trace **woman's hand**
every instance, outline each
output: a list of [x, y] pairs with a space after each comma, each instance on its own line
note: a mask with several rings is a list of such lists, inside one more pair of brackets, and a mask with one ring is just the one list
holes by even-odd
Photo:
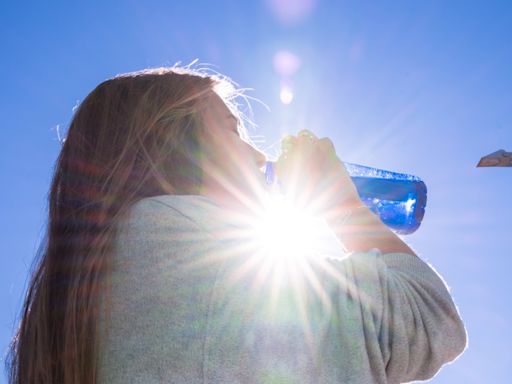
[[297, 137], [291, 136], [285, 137], [282, 142], [282, 153], [276, 164], [276, 172], [286, 196], [294, 201], [296, 205], [324, 218], [344, 245], [348, 251], [367, 251], [373, 248], [378, 248], [383, 253], [403, 252], [415, 255], [414, 251], [381, 221], [378, 216], [372, 213], [359, 198], [357, 190], [343, 164], [336, 155], [335, 149], [331, 141], [327, 138], [317, 139], [310, 131], [301, 131]]
[[340, 208], [351, 208], [363, 206], [356, 189], [342, 162], [338, 158], [333, 144], [330, 139], [326, 138], [319, 139], [307, 130], [303, 130], [296, 136], [286, 136], [282, 141], [282, 153], [276, 164], [276, 174], [281, 182], [284, 193], [300, 207], [305, 208], [326, 217], [331, 216], [335, 209], [339, 214]]

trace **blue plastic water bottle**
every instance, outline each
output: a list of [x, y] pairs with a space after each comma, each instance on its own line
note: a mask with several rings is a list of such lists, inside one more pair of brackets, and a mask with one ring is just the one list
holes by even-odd
[[[365, 203], [372, 212], [379, 215], [381, 221], [398, 234], [409, 234], [414, 232], [420, 225], [424, 215], [427, 198], [427, 189], [425, 184], [420, 178], [411, 175], [392, 172], [350, 163], [344, 164], [356, 187], [361, 200]], [[273, 162], [267, 162], [265, 169], [266, 184], [273, 184], [277, 182]]]

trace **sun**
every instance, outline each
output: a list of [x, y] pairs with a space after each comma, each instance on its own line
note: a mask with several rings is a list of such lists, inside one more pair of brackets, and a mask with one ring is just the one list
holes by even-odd
[[259, 243], [260, 252], [263, 252], [267, 257], [278, 260], [285, 260], [290, 261], [297, 259], [306, 257], [313, 251], [314, 245], [314, 235], [318, 230], [318, 221], [304, 211], [298, 210], [288, 201], [281, 197], [273, 197], [268, 203], [261, 217], [258, 217], [254, 224], [254, 239]]
[[325, 221], [317, 217], [306, 209], [297, 207], [282, 195], [271, 195], [262, 211], [250, 224], [251, 230], [250, 238], [261, 267], [279, 281], [287, 281], [305, 273], [311, 263], [319, 263], [326, 258], [342, 258], [346, 256], [343, 245], [329, 228]]

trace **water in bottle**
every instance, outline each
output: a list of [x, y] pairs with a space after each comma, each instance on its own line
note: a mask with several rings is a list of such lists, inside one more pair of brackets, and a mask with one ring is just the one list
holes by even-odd
[[[420, 225], [424, 215], [427, 198], [427, 189], [425, 183], [419, 178], [415, 176], [378, 169], [350, 163], [343, 163], [356, 187], [361, 200], [367, 205], [369, 209], [380, 217], [381, 221], [398, 234], [409, 234], [414, 232]], [[274, 162], [267, 162], [265, 169], [266, 182], [274, 185], [277, 181], [274, 171]]]

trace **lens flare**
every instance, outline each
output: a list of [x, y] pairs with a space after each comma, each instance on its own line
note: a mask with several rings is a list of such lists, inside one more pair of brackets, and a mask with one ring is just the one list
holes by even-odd
[[329, 228], [325, 221], [318, 218], [305, 208], [299, 209], [284, 197], [280, 195], [272, 195], [268, 200], [262, 214], [256, 218], [251, 226], [252, 230], [250, 236], [263, 263], [272, 266], [272, 269], [282, 272], [289, 272], [294, 273], [293, 269], [301, 269], [308, 263], [315, 259], [332, 258], [343, 258], [345, 254], [343, 246], [336, 236]]
[[[208, 268], [220, 262], [226, 266], [223, 272], [221, 295], [226, 294], [227, 301], [231, 292], [241, 291], [248, 305], [254, 304], [262, 320], [270, 322], [283, 321], [283, 312], [287, 315], [286, 322], [302, 329], [306, 343], [313, 345], [318, 336], [316, 320], [318, 313], [330, 313], [336, 304], [334, 292], [346, 291], [366, 304], [371, 306], [371, 301], [366, 298], [364, 292], [357, 292], [357, 288], [349, 278], [350, 270], [343, 268], [344, 263], [350, 260], [341, 243], [323, 220], [313, 214], [314, 209], [298, 208], [284, 196], [274, 193], [268, 193], [258, 211], [219, 211], [219, 216], [211, 217], [225, 224], [214, 237], [222, 239], [223, 247], [213, 259], [210, 255], [199, 262], [194, 262], [191, 268]], [[311, 305], [315, 306], [315, 313], [311, 312]]]
[[280, 95], [280, 99], [282, 103], [287, 105], [291, 103], [292, 102], [294, 98], [294, 94], [291, 88], [287, 86], [282, 86], [281, 88]]
[[285, 77], [289, 77], [293, 75], [297, 72], [301, 65], [301, 61], [298, 56], [291, 52], [286, 50], [282, 50], [275, 53], [273, 57], [273, 63], [275, 71], [281, 76]]
[[273, 198], [267, 206], [263, 216], [255, 225], [255, 236], [261, 243], [262, 251], [272, 258], [280, 258], [290, 260], [296, 258], [304, 257], [314, 251], [314, 238], [317, 231], [317, 222], [307, 214], [296, 209], [284, 199]]
[[311, 15], [316, 5], [316, 0], [266, 0], [267, 5], [278, 21], [285, 25], [294, 25], [304, 21]]

